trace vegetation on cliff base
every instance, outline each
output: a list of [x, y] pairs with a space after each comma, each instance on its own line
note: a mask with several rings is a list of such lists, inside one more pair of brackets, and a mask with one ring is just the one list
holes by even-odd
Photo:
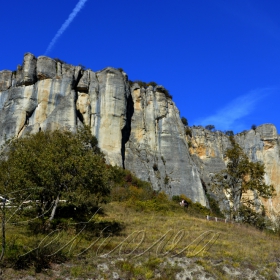
[[10, 142], [8, 147], [2, 155], [2, 159], [0, 163], [0, 193], [6, 195], [19, 203], [24, 199], [27, 200], [37, 201], [38, 216], [49, 216], [50, 220], [54, 219], [59, 200], [64, 199], [78, 205], [84, 204], [89, 201], [96, 203], [100, 202], [103, 198], [109, 194], [110, 186], [110, 176], [103, 157], [97, 145], [97, 140], [91, 134], [89, 128], [85, 128], [74, 134], [68, 131], [40, 132], [29, 136], [16, 139]]
[[217, 196], [224, 200], [226, 195], [229, 202], [227, 213], [233, 219], [241, 222], [243, 218], [241, 212], [247, 209], [246, 212], [253, 209], [262, 212], [263, 209], [257, 209], [261, 207], [257, 202], [260, 197], [265, 198], [269, 198], [273, 196], [274, 192], [274, 186], [265, 184], [264, 178], [265, 172], [263, 163], [257, 162], [250, 162], [247, 156], [239, 145], [235, 141], [231, 135], [230, 139], [232, 147], [228, 149], [225, 154], [227, 161], [227, 168], [216, 174], [212, 177], [211, 188], [213, 192], [217, 194]]

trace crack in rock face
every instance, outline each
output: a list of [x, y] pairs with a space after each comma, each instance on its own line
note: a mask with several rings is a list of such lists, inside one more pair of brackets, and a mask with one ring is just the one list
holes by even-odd
[[[121, 70], [109, 67], [97, 72], [87, 70], [67, 64], [60, 60], [42, 56], [37, 58], [32, 54], [28, 53], [24, 55], [23, 64], [14, 72], [5, 70], [0, 72], [0, 140], [1, 144], [7, 139], [50, 129], [65, 129], [75, 132], [79, 126], [88, 125], [98, 140], [99, 146], [105, 155], [107, 162], [113, 165], [121, 166], [130, 170], [142, 179], [150, 181], [154, 189], [165, 191], [169, 196], [184, 194], [194, 201], [199, 201], [203, 206], [207, 204], [198, 169], [190, 156], [183, 126], [178, 110], [163, 86], [150, 86], [143, 88], [136, 84], [130, 85], [126, 74]], [[158, 166], [157, 170], [152, 169], [154, 165]]]
[[[218, 172], [225, 168], [226, 162], [224, 155], [230, 144], [228, 136], [221, 132], [212, 132], [201, 127], [191, 127], [191, 133], [186, 136], [186, 128], [182, 123], [178, 109], [163, 86], [150, 85], [146, 88], [137, 83], [129, 84], [127, 75], [121, 70], [109, 67], [97, 72], [86, 70], [82, 67], [67, 64], [62, 61], [44, 56], [36, 58], [31, 52], [24, 55], [22, 66], [18, 66], [16, 71], [0, 70], [0, 145], [7, 139], [17, 137], [47, 129], [66, 129], [75, 132], [79, 126], [88, 125], [98, 140], [99, 146], [105, 155], [107, 162], [130, 170], [141, 179], [150, 181], [155, 190], [164, 191], [170, 196], [183, 194], [195, 201], [199, 202], [203, 205], [208, 205], [205, 195], [209, 181], [209, 174]], [[252, 161], [260, 161], [265, 164], [266, 176], [266, 183], [275, 185], [276, 190], [276, 198], [263, 202], [271, 212], [280, 212], [280, 167], [279, 138], [275, 125], [265, 124], [234, 136], [237, 142], [241, 146]]]

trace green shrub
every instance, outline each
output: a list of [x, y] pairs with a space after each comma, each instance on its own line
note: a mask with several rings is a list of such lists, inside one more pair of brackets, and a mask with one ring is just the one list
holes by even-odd
[[220, 209], [220, 208], [217, 201], [214, 198], [207, 194], [206, 196], [207, 196], [210, 208], [211, 214], [213, 216], [217, 217], [224, 218], [224, 216]]
[[169, 182], [169, 177], [166, 175], [164, 179], [164, 183], [166, 186]]
[[243, 205], [240, 209], [240, 215], [242, 218], [242, 222], [245, 223], [249, 224], [261, 230], [266, 228], [266, 221], [265, 214], [264, 210], [263, 213], [257, 213], [252, 209]]
[[95, 220], [85, 223], [77, 223], [75, 227], [76, 227], [76, 234], [77, 234], [82, 231], [83, 236], [87, 239], [91, 240], [93, 236], [94, 237], [98, 237], [101, 236], [106, 237], [116, 235], [120, 235], [122, 230], [124, 229], [124, 225], [122, 223], [115, 221], [96, 221]]
[[25, 254], [23, 254], [17, 257], [16, 257], [14, 265], [15, 270], [16, 269], [25, 269], [31, 267], [31, 266], [35, 268], [35, 272], [38, 273], [42, 271], [43, 269], [47, 269], [50, 268], [50, 264], [53, 263], [59, 263], [64, 262], [68, 259], [66, 255], [62, 250], [60, 251], [57, 250], [63, 246], [63, 245], [58, 242], [52, 242], [49, 244], [45, 246], [41, 246], [41, 240], [37, 245], [35, 242], [32, 248], [37, 248]]
[[172, 95], [170, 95], [169, 91], [163, 87], [157, 87], [156, 91], [157, 89], [158, 92], [165, 93], [163, 94], [167, 97], [165, 98], [172, 99], [173, 98]]
[[188, 122], [186, 118], [184, 117], [181, 118], [182, 123], [186, 126], [188, 126]]
[[192, 132], [190, 128], [188, 127], [186, 127], [185, 130], [185, 134], [191, 137], [192, 137]]

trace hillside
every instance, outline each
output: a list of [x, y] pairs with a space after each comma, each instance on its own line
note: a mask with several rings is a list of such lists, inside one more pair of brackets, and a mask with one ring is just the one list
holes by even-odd
[[[94, 220], [99, 227], [99, 231], [88, 231], [86, 227], [73, 243], [76, 233], [70, 225], [68, 231], [60, 230], [47, 239], [40, 235], [28, 237], [24, 228], [17, 226], [8, 230], [18, 232], [14, 237], [10, 236], [9, 241], [14, 240], [13, 247], [17, 246], [23, 242], [30, 241], [25, 250], [33, 250], [36, 243], [40, 242], [38, 251], [39, 257], [47, 254], [51, 255], [56, 252], [57, 257], [49, 268], [35, 272], [34, 264], [28, 269], [22, 270], [6, 269], [3, 275], [4, 279], [160, 279], [276, 279], [280, 278], [280, 266], [279, 237], [271, 233], [259, 231], [249, 226], [220, 222], [208, 221], [201, 215], [193, 216], [174, 204], [172, 209], [168, 208], [156, 211], [151, 207], [147, 207], [141, 210], [127, 202], [119, 203], [113, 202], [104, 206], [104, 214], [96, 214]], [[65, 256], [72, 257], [59, 264]], [[97, 236], [104, 230], [102, 238]], [[110, 231], [104, 229], [111, 225]], [[30, 262], [34, 256], [31, 251]], [[58, 252], [59, 248], [63, 248], [62, 252]], [[37, 258], [37, 268], [40, 262]], [[107, 238], [110, 232], [111, 237]]]

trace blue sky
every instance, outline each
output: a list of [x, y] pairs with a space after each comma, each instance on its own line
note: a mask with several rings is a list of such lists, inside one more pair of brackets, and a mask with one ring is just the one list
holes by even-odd
[[0, 69], [14, 70], [22, 62], [24, 53], [30, 52], [37, 56], [46, 54], [51, 57], [58, 58], [74, 65], [81, 64], [95, 71], [100, 70], [108, 66], [123, 68], [131, 80], [155, 81], [168, 89], [181, 113], [188, 120], [190, 125], [204, 125], [213, 124], [218, 130], [232, 130], [236, 133], [250, 128], [252, 124], [274, 123], [280, 131], [279, 107], [280, 81], [280, 1], [250, 0], [140, 0], [105, 1], [85, 0], [50, 0], [46, 1], [27, 0], [23, 1], [2, 1], [0, 22], [1, 28], [0, 61]]

